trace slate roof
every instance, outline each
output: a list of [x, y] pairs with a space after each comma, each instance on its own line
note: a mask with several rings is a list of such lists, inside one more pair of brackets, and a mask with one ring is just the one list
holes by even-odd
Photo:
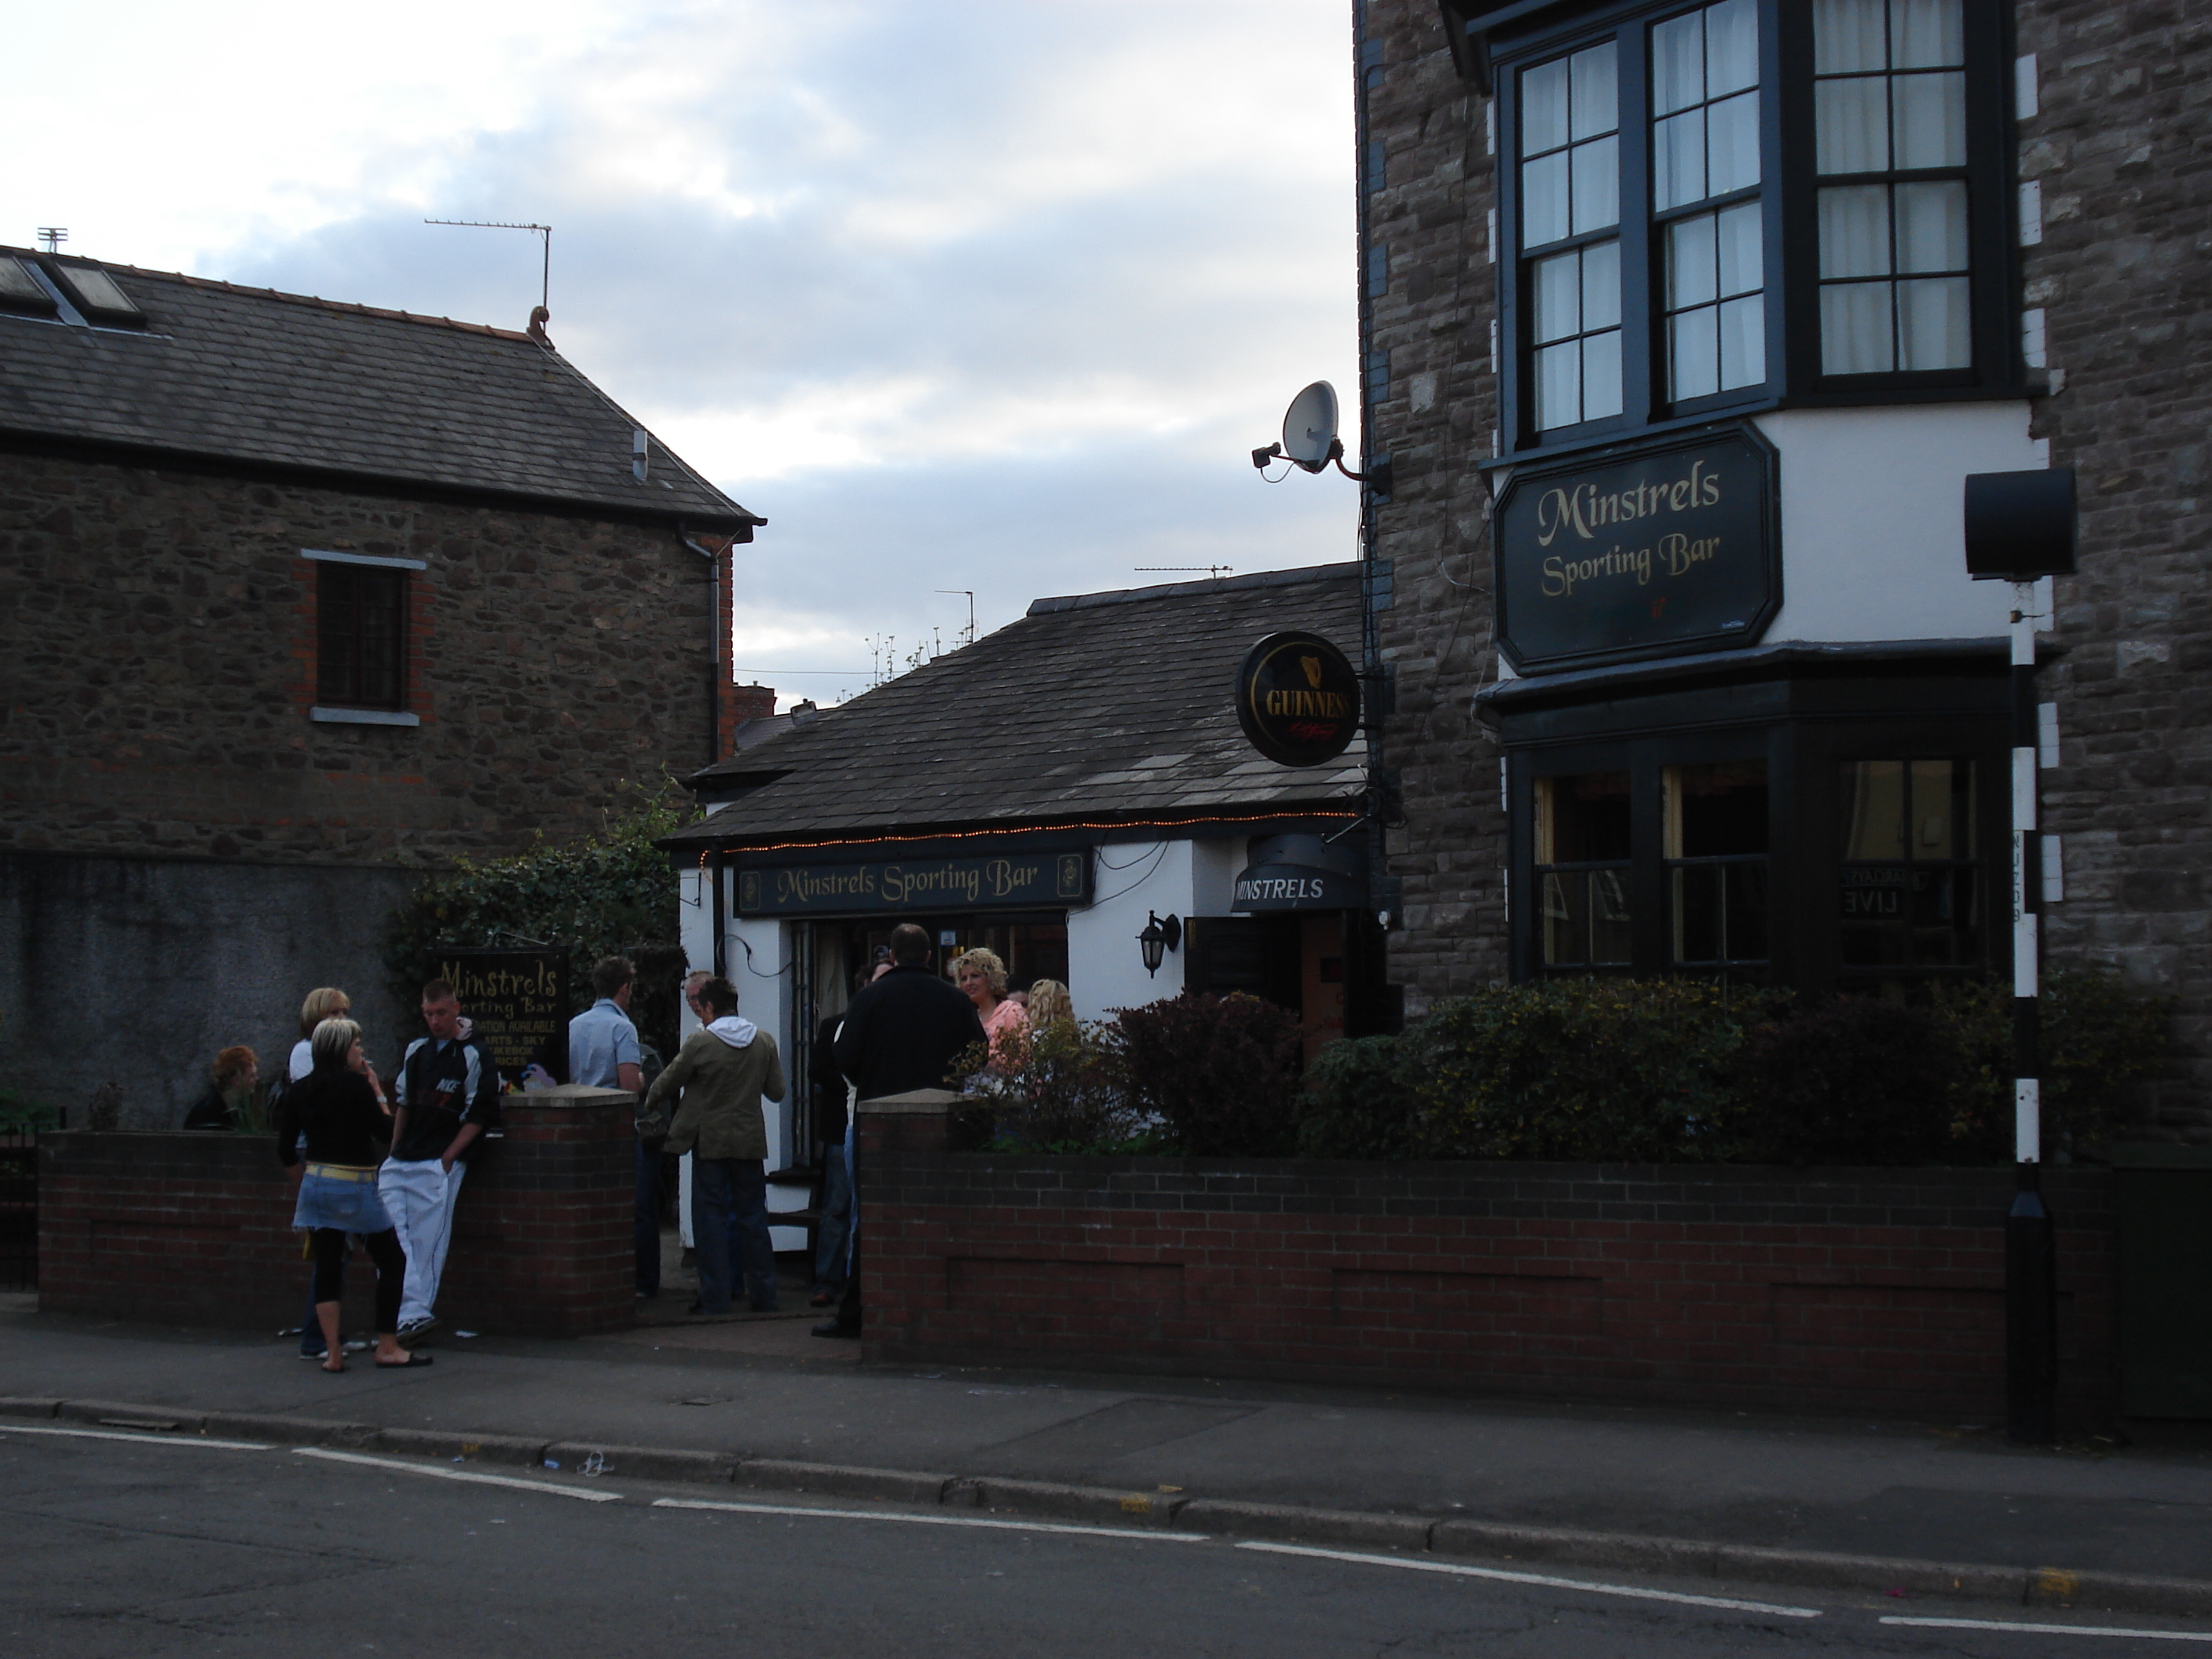
[[[547, 504], [611, 509], [747, 535], [758, 520], [653, 439], [647, 481], [632, 472], [635, 420], [556, 352], [525, 333], [125, 266], [101, 265], [147, 315], [143, 329], [96, 326], [0, 312], [0, 437], [75, 442], [374, 482], [428, 486]], [[0, 246], [0, 255], [51, 270], [95, 263]]]
[[1290, 628], [1318, 630], [1357, 658], [1359, 634], [1358, 566], [1346, 564], [1036, 601], [1022, 619], [693, 775], [690, 782], [708, 801], [733, 790], [747, 792], [662, 842], [675, 847], [757, 845], [789, 836], [862, 839], [877, 833], [908, 836], [977, 827], [1282, 815], [1347, 811], [1362, 787], [1364, 739], [1324, 768], [1290, 769], [1260, 757], [1242, 734], [1231, 703], [1237, 668], [1262, 635]]

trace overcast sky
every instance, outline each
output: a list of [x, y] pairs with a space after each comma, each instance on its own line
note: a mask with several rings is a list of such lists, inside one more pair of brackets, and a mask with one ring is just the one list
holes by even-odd
[[1346, 0], [943, 0], [381, 4], [122, 3], [23, 8], [10, 15], [9, 90], [0, 108], [0, 240], [27, 244], [38, 225], [67, 225], [72, 253], [520, 328], [539, 295], [538, 240], [514, 232], [427, 228], [425, 216], [550, 222], [552, 336], [565, 355], [768, 526], [740, 558], [738, 664], [793, 696], [830, 699], [866, 684], [871, 636], [896, 636], [898, 652], [963, 623], [969, 588], [983, 631], [1016, 617], [1033, 597], [1189, 579], [1134, 568], [1227, 564], [1239, 573], [1352, 557], [1357, 491], [1334, 474], [1266, 486], [1248, 462], [1302, 384], [1328, 377], [1349, 400], [1356, 354], [1349, 5]]

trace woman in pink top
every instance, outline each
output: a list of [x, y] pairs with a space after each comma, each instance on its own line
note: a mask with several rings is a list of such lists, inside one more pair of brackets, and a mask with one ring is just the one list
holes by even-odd
[[995, 1057], [1004, 1053], [1010, 1043], [1017, 1045], [1028, 1029], [1028, 1016], [1019, 1004], [1006, 998], [1006, 971], [1003, 962], [991, 950], [979, 948], [962, 953], [951, 963], [958, 988], [973, 1001]]

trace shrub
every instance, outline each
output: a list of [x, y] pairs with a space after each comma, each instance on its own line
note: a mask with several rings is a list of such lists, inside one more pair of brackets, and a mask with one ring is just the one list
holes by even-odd
[[1300, 1157], [1340, 1159], [1407, 1159], [1420, 1156], [1413, 1121], [1413, 1097], [1400, 1067], [1401, 1044], [1393, 1037], [1376, 1036], [1338, 1042], [1324, 1048], [1305, 1074], [1305, 1093], [1298, 1103], [1297, 1144]]
[[1243, 994], [1185, 994], [1143, 1006], [1116, 1011], [1114, 1021], [1132, 1106], [1158, 1120], [1166, 1139], [1191, 1156], [1270, 1156], [1290, 1152], [1295, 1138], [1294, 1103], [1303, 1041], [1297, 1018], [1272, 1003]]
[[666, 854], [653, 844], [690, 817], [677, 784], [665, 780], [654, 790], [635, 786], [619, 809], [607, 812], [603, 830], [573, 848], [540, 843], [520, 854], [479, 864], [460, 860], [453, 872], [430, 880], [390, 915], [384, 957], [392, 990], [403, 1006], [411, 1006], [439, 947], [565, 944], [571, 950], [571, 1013], [590, 1005], [589, 968], [604, 955], [628, 954], [639, 971], [630, 1011], [644, 1038], [667, 1057], [677, 1053], [679, 1016], [677, 987], [685, 969], [679, 942], [678, 884]]
[[1737, 1105], [1728, 1083], [1728, 1069], [1750, 1025], [1774, 1000], [1689, 980], [1552, 981], [1494, 988], [1443, 1003], [1401, 1036], [1397, 1066], [1414, 1099], [1410, 1137], [1419, 1156], [1575, 1161], [1717, 1161], [1738, 1151]]
[[1022, 1041], [1001, 1043], [994, 1054], [988, 1044], [978, 1044], [955, 1060], [953, 1077], [968, 1077], [970, 1095], [990, 1109], [975, 1138], [992, 1150], [1084, 1152], [1136, 1150], [1143, 1141], [1146, 1127], [1142, 1114], [1130, 1103], [1117, 1029], [1105, 1023], [1062, 1020], [1029, 1032]]
[[1739, 1099], [1742, 1157], [1753, 1163], [1894, 1164], [1992, 1161], [1991, 1121], [1973, 1093], [1960, 1087], [1966, 1060], [1954, 1033], [1932, 1012], [1868, 997], [1845, 995], [1802, 1006], [1749, 1034], [1733, 1065], [1733, 1085]]

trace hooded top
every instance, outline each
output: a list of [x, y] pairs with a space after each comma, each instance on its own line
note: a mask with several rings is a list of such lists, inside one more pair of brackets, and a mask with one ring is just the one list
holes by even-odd
[[638, 1118], [641, 1136], [655, 1139], [667, 1123], [665, 1151], [674, 1153], [696, 1151], [701, 1158], [764, 1160], [769, 1152], [762, 1097], [781, 1100], [787, 1085], [774, 1039], [750, 1021], [735, 1014], [721, 1017], [687, 1038], [676, 1058], [647, 1089]]

